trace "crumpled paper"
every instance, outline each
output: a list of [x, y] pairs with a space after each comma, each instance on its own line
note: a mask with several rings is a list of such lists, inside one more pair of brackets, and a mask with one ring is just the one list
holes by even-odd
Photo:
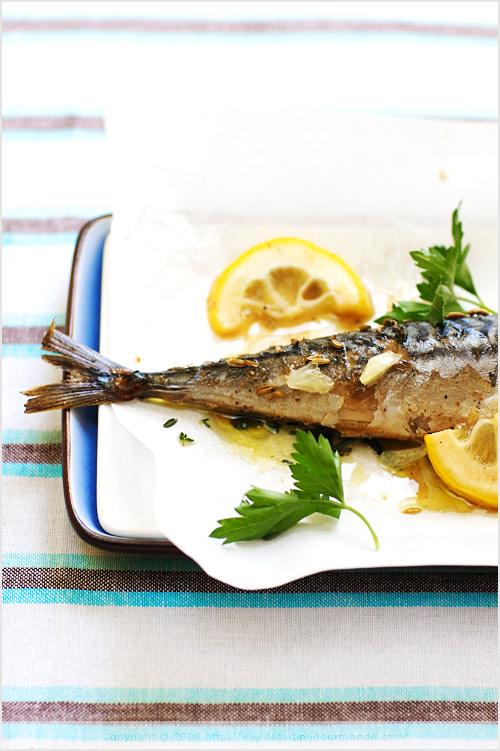
[[[324, 112], [183, 111], [133, 119], [111, 112], [108, 123], [114, 177], [113, 222], [105, 253], [102, 301], [101, 350], [114, 360], [143, 371], [200, 363], [244, 351], [244, 341], [218, 339], [210, 329], [206, 318], [206, 297], [214, 277], [243, 250], [273, 237], [300, 236], [343, 256], [360, 274], [372, 292], [378, 315], [386, 311], [391, 299], [413, 291], [417, 275], [407, 252], [431, 244], [449, 244], [451, 212], [462, 198], [461, 214], [467, 239], [471, 244], [470, 265], [485, 300], [496, 300], [496, 183], [491, 164], [496, 152], [495, 124], [342, 117]], [[136, 401], [127, 404], [99, 407], [98, 510], [101, 523], [108, 532], [136, 537], [167, 537], [215, 578], [244, 589], [269, 588], [324, 569], [419, 565], [494, 565], [496, 561], [496, 518], [481, 511], [470, 514], [427, 512], [410, 516], [401, 514], [400, 503], [415, 492], [414, 482], [382, 470], [370, 449], [362, 449], [344, 461], [345, 497], [369, 519], [381, 540], [378, 553], [366, 528], [354, 515], [344, 512], [339, 521], [316, 516], [272, 541], [223, 545], [208, 535], [221, 518], [235, 515], [234, 508], [251, 485], [282, 490], [291, 487], [291, 476], [286, 466], [261, 471], [200, 422], [201, 412]], [[183, 447], [176, 436], [182, 430], [196, 441]], [[171, 430], [161, 427], [170, 416], [179, 420]]]

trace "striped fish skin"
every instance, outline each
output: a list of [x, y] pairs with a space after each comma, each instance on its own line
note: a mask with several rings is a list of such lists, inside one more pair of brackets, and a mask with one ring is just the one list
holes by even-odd
[[[391, 438], [403, 440], [421, 440], [426, 433], [435, 432], [466, 423], [478, 415], [496, 412], [498, 323], [496, 315], [475, 314], [446, 320], [435, 328], [425, 322], [398, 323], [388, 320], [383, 326], [312, 340], [296, 341], [288, 346], [271, 348], [260, 353], [156, 373], [133, 372], [109, 362], [87, 348], [83, 364], [78, 362], [80, 345], [58, 332], [44, 340], [44, 347], [65, 354], [45, 356], [47, 360], [67, 369], [75, 368], [80, 374], [80, 385], [73, 371], [65, 394], [64, 383], [26, 392], [35, 398], [28, 401], [27, 411], [67, 407], [153, 397], [229, 414], [246, 414], [267, 419], [288, 421], [331, 428], [346, 436]], [[360, 378], [369, 359], [389, 350], [402, 357], [372, 385], [362, 385]], [[320, 375], [325, 394], [297, 389], [290, 376], [305, 366]], [[58, 344], [57, 336], [64, 339], [64, 346]], [[101, 358], [104, 370], [98, 371]]]
[[[298, 341], [288, 346], [230, 360], [145, 376], [153, 395], [230, 414], [250, 414], [275, 420], [291, 420], [307, 425], [319, 425], [334, 429], [346, 436], [394, 438], [404, 440], [420, 439], [426, 434], [462, 424], [484, 409], [495, 409], [497, 373], [497, 316], [476, 315], [447, 321], [436, 328], [425, 322], [389, 323], [379, 328], [346, 333], [318, 339]], [[326, 393], [312, 393], [294, 388], [283, 382], [291, 373], [307, 365], [331, 380], [331, 389]], [[389, 350], [403, 357], [372, 386], [363, 386], [360, 378], [369, 359]]]

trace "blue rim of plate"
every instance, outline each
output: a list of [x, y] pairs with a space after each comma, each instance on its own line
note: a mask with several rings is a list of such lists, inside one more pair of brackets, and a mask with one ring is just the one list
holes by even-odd
[[[133, 538], [117, 536], [107, 533], [100, 524], [97, 512], [96, 480], [97, 472], [98, 407], [85, 407], [62, 411], [62, 469], [64, 493], [67, 511], [72, 525], [79, 536], [90, 545], [110, 551], [142, 554], [181, 553], [169, 540]], [[111, 227], [112, 215], [108, 214], [96, 218], [83, 225], [77, 239], [73, 258], [68, 297], [66, 319], [66, 333], [94, 349], [99, 350], [102, 267], [104, 244]]]

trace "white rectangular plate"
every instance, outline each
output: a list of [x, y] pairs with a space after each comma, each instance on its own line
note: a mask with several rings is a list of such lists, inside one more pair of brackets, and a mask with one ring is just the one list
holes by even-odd
[[[140, 129], [125, 132], [122, 124], [111, 123], [111, 138], [115, 147], [117, 184], [112, 231], [105, 252], [100, 350], [119, 363], [144, 371], [203, 362], [244, 351], [244, 342], [219, 340], [208, 327], [205, 306], [210, 284], [223, 267], [245, 249], [273, 237], [300, 236], [343, 256], [360, 274], [374, 294], [377, 315], [385, 312], [391, 295], [406, 294], [417, 278], [408, 251], [433, 244], [450, 244], [450, 214], [461, 199], [466, 242], [471, 242], [470, 265], [484, 298], [496, 304], [496, 181], [491, 164], [496, 163], [496, 126], [492, 123], [460, 123], [340, 117], [324, 113], [246, 113], [203, 113], [196, 143], [182, 125], [194, 114], [181, 113], [158, 126], [139, 154], [129, 148]], [[480, 512], [469, 514], [428, 512], [403, 516], [397, 505], [413, 493], [412, 482], [381, 471], [371, 449], [362, 449], [344, 461], [346, 498], [369, 518], [381, 541], [376, 553], [367, 530], [357, 518], [344, 512], [339, 521], [316, 516], [272, 541], [224, 545], [208, 536], [219, 519], [234, 515], [234, 508], [250, 485], [280, 489], [290, 487], [290, 473], [285, 466], [261, 471], [200, 423], [200, 412], [136, 402], [99, 408], [97, 512], [102, 526], [110, 533], [133, 537], [168, 537], [212, 576], [245, 590], [272, 587], [321, 570], [416, 565], [496, 565], [496, 517]], [[196, 440], [193, 446], [182, 447], [177, 438], [180, 429]], [[166, 431], [162, 426], [169, 416], [179, 417], [176, 427]], [[356, 478], [355, 461], [368, 476], [362, 484]]]

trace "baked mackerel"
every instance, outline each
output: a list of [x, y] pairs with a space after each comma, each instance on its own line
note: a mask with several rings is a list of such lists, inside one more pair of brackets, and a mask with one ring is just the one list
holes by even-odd
[[23, 392], [29, 397], [25, 407], [27, 413], [126, 401], [136, 398], [156, 398], [231, 415], [249, 415], [265, 419], [289, 421], [334, 429], [344, 436], [392, 438], [403, 440], [421, 439], [424, 435], [473, 421], [480, 415], [496, 411], [498, 325], [496, 316], [473, 310], [467, 315], [453, 314], [435, 327], [426, 322], [397, 322], [389, 318], [383, 325], [311, 340], [293, 341], [290, 345], [273, 347], [262, 352], [195, 366], [173, 368], [162, 372], [146, 373], [120, 366], [55, 329], [53, 323], [43, 340], [43, 359], [66, 370], [64, 381]]

